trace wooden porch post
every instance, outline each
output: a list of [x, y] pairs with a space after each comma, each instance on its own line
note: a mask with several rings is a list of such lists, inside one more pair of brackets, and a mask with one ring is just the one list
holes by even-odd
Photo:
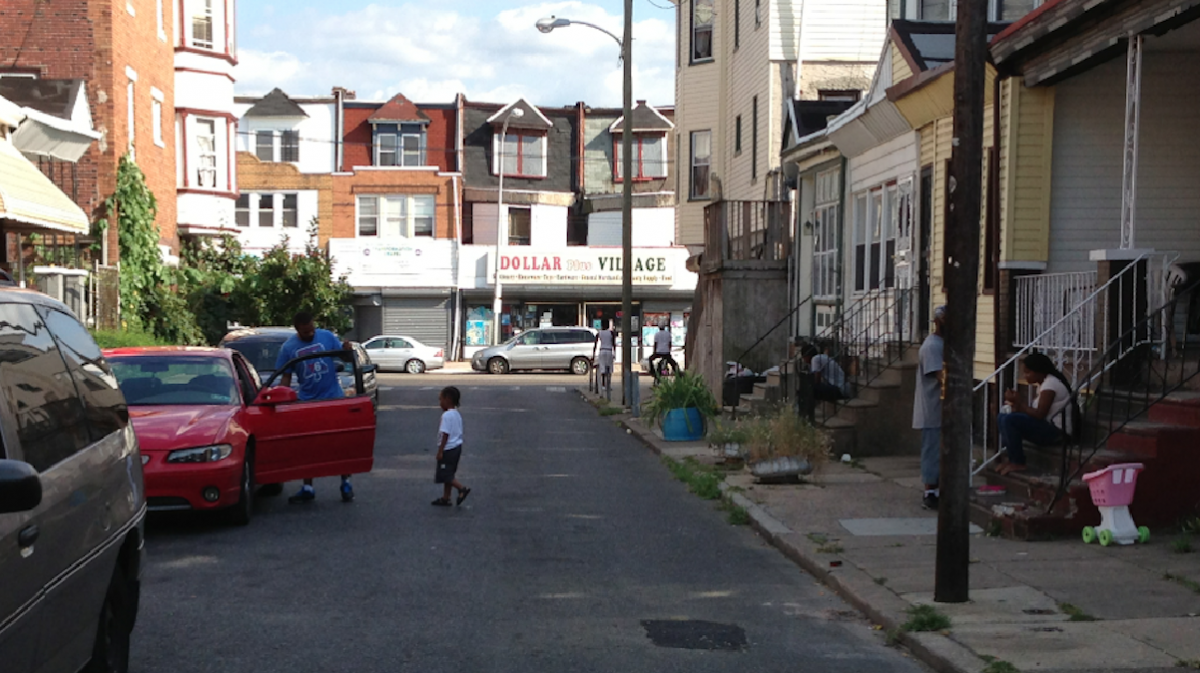
[[1127, 250], [1135, 248], [1135, 235], [1140, 122], [1140, 100], [1142, 65], [1143, 36], [1131, 34], [1128, 39], [1126, 102], [1126, 115], [1123, 154], [1123, 171], [1120, 249]]

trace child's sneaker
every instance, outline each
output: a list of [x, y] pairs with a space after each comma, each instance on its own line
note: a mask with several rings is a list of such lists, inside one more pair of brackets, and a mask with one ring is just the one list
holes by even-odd
[[350, 502], [354, 500], [354, 493], [352, 485], [349, 481], [343, 481], [341, 487], [341, 497], [343, 502]]
[[315, 500], [315, 491], [312, 486], [304, 485], [299, 491], [288, 499], [288, 503], [303, 503]]

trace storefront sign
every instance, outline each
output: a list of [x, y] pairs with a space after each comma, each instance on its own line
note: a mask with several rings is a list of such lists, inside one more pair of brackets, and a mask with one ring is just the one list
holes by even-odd
[[405, 287], [440, 287], [457, 285], [453, 269], [453, 241], [429, 239], [359, 239], [332, 239], [329, 244], [335, 273], [347, 274], [352, 286]]
[[[500, 256], [498, 274], [501, 282], [509, 284], [546, 285], [620, 285], [622, 281], [622, 254], [620, 249], [579, 247], [546, 251], [513, 246], [504, 249]], [[673, 248], [651, 249], [633, 249], [632, 282], [636, 285], [670, 285], [674, 283], [675, 273], [681, 254], [686, 258], [686, 250]]]

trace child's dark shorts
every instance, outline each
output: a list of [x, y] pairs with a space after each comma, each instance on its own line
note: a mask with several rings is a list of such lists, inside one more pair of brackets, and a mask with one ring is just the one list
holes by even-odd
[[445, 449], [443, 452], [443, 459], [437, 463], [437, 467], [435, 475], [435, 483], [440, 484], [452, 483], [455, 479], [457, 469], [462, 453], [462, 445], [453, 449]]

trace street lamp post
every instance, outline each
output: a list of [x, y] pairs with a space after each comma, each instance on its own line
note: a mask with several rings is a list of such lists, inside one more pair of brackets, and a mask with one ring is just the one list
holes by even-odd
[[495, 344], [501, 343], [501, 328], [502, 300], [503, 292], [499, 274], [501, 263], [501, 256], [502, 242], [507, 228], [503, 226], [504, 214], [503, 192], [504, 184], [504, 149], [509, 122], [514, 118], [521, 118], [524, 114], [523, 108], [513, 107], [505, 118], [497, 148], [497, 157], [499, 181], [497, 205], [495, 257], [494, 264], [493, 338]]
[[632, 144], [632, 72], [631, 57], [633, 0], [624, 0], [624, 21], [623, 38], [619, 38], [609, 31], [591, 23], [554, 17], [540, 19], [537, 23], [538, 30], [547, 34], [555, 29], [575, 25], [582, 25], [595, 29], [612, 37], [620, 45], [623, 64], [623, 85], [622, 174], [623, 179], [622, 222], [622, 246], [623, 250], [622, 273], [622, 375], [624, 403], [630, 406], [635, 398], [632, 378], [632, 246], [632, 187], [633, 183]]

